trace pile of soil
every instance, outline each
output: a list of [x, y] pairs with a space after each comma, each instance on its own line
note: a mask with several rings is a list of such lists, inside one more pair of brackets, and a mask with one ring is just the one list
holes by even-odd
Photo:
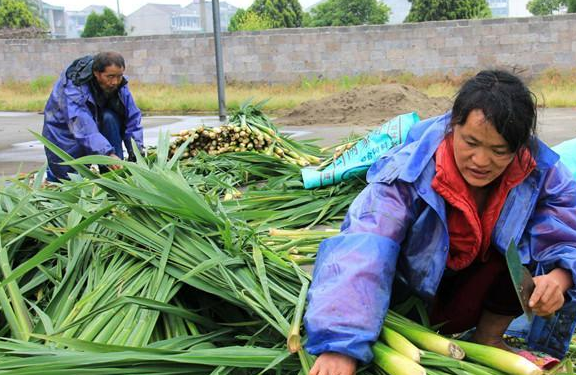
[[431, 98], [412, 87], [399, 84], [385, 84], [373, 86], [367, 86], [336, 94], [320, 100], [305, 102], [287, 114], [275, 120], [275, 124], [295, 126], [320, 125], [335, 126], [339, 125], [352, 126], [377, 126], [398, 115], [414, 111], [423, 119], [441, 114], [451, 108], [452, 101], [447, 98]]

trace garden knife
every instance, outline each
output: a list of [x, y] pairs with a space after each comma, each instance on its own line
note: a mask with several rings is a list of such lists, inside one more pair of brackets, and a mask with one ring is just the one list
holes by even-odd
[[505, 255], [508, 268], [515, 290], [523, 310], [529, 321], [531, 323], [534, 317], [532, 310], [529, 306], [529, 300], [535, 288], [535, 285], [530, 271], [522, 265], [517, 248], [513, 240], [511, 240]]

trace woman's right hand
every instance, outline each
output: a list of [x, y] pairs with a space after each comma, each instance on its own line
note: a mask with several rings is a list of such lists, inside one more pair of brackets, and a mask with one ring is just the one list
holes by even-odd
[[315, 364], [310, 371], [309, 375], [354, 375], [356, 370], [356, 360], [353, 358], [339, 353], [331, 352], [327, 352], [321, 354], [316, 360]]

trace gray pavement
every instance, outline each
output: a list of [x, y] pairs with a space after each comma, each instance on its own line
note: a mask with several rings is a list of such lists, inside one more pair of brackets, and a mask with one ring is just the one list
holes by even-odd
[[[39, 168], [45, 161], [43, 148], [30, 131], [41, 133], [43, 117], [41, 114], [33, 113], [0, 112], [0, 176], [11, 176], [19, 172], [29, 172]], [[576, 138], [576, 108], [556, 108], [539, 110], [539, 136], [543, 141], [552, 146], [568, 139]], [[181, 130], [193, 128], [202, 124], [212, 126], [219, 123], [217, 116], [151, 116], [143, 118], [145, 145], [156, 145], [159, 131], [167, 131], [175, 134]], [[281, 129], [298, 139], [319, 139], [318, 143], [323, 146], [333, 145], [353, 132], [363, 134], [372, 129], [366, 127], [334, 126], [329, 127], [323, 126], [286, 126]]]
[[[45, 158], [43, 145], [36, 139], [32, 132], [40, 134], [42, 130], [43, 115], [34, 113], [26, 113], [0, 112], [0, 176], [12, 176], [20, 172], [28, 172], [36, 170], [44, 164]], [[176, 133], [184, 129], [189, 129], [202, 124], [212, 126], [219, 123], [217, 117], [211, 116], [151, 116], [143, 118], [142, 123], [144, 127], [144, 142], [146, 146], [156, 145], [159, 133], [163, 132]]]

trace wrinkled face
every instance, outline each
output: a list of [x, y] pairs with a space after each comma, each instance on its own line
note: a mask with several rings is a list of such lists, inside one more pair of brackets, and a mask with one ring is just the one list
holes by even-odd
[[466, 121], [464, 124], [455, 125], [453, 130], [454, 134], [454, 155], [456, 164], [465, 181], [471, 186], [480, 188], [486, 186], [499, 177], [513, 160], [514, 156], [504, 138], [499, 134], [494, 126], [486, 120], [482, 111], [477, 109], [470, 112]]
[[105, 93], [111, 93], [117, 90], [122, 80], [124, 72], [124, 69], [115, 65], [111, 65], [107, 67], [103, 72], [99, 72], [95, 71], [94, 74], [99, 85]]

